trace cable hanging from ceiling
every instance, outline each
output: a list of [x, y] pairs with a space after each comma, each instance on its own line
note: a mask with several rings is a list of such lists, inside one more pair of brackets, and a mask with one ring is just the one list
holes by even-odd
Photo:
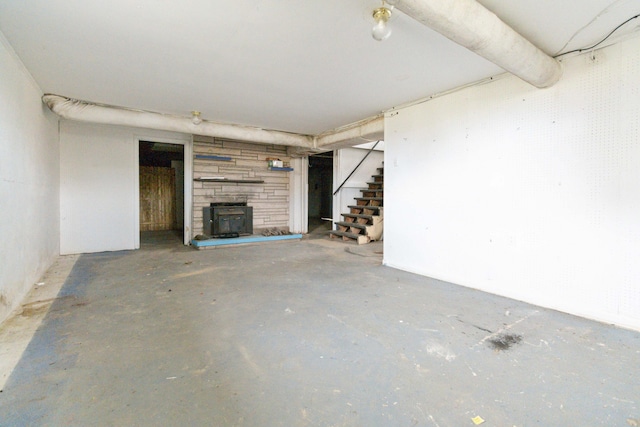
[[[613, 35], [618, 30], [629, 22], [636, 19], [640, 17], [640, 14], [636, 14], [623, 22], [617, 26], [604, 37], [603, 39], [591, 46], [572, 50], [562, 53], [555, 55], [554, 58], [558, 58], [572, 53], [580, 53], [585, 51], [589, 51], [594, 49], [603, 43]], [[569, 40], [571, 41], [575, 35]], [[566, 46], [569, 42], [564, 45]]]

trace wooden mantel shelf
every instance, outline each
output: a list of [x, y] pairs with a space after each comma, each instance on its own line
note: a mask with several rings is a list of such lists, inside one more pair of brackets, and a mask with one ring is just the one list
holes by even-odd
[[194, 181], [207, 182], [230, 183], [264, 183], [264, 180], [244, 179], [231, 179], [211, 178], [194, 178]]

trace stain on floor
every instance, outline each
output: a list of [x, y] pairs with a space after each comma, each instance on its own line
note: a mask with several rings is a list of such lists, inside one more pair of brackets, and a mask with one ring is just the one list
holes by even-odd
[[[311, 240], [198, 251], [176, 245], [142, 243], [139, 251], [91, 254], [80, 256], [0, 393], [0, 425], [167, 425], [264, 426], [465, 426], [480, 414], [489, 426], [636, 426], [640, 410], [640, 370], [640, 334], [382, 266], [381, 244], [360, 245], [357, 257], [345, 253], [345, 245], [328, 239]], [[0, 341], [0, 363], [4, 358], [4, 344]], [[206, 269], [206, 274], [183, 274]]]
[[504, 351], [509, 350], [513, 346], [520, 343], [522, 340], [522, 336], [515, 334], [500, 334], [488, 340], [489, 346], [498, 351]]

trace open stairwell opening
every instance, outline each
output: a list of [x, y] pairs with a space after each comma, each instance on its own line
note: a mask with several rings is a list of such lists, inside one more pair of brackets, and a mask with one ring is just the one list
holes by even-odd
[[360, 189], [361, 196], [354, 199], [354, 204], [348, 206], [350, 213], [341, 213], [342, 221], [336, 221], [334, 230], [330, 231], [330, 238], [339, 238], [345, 241], [350, 241], [359, 244], [364, 244], [381, 239], [383, 234], [384, 201], [384, 167], [377, 168], [377, 173], [371, 176], [371, 181], [367, 183], [367, 188]]

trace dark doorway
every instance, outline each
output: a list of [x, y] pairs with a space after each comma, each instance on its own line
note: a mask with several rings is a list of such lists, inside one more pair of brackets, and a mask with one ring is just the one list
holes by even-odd
[[333, 152], [327, 152], [325, 153], [309, 156], [308, 191], [308, 211], [309, 233], [324, 233], [332, 229], [332, 221], [329, 219], [332, 217], [333, 185]]
[[139, 145], [140, 201], [140, 227], [141, 235], [146, 242], [153, 235], [162, 232], [171, 236], [175, 235], [182, 241], [181, 231], [184, 227], [184, 146], [179, 144], [162, 143], [149, 141], [140, 141]]

